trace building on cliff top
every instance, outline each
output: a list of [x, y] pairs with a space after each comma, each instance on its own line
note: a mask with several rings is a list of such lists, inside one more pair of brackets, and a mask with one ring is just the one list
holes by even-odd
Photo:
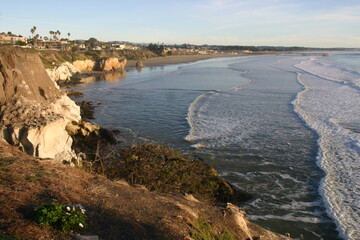
[[71, 45], [68, 41], [64, 41], [52, 39], [46, 40], [38, 39], [37, 42], [36, 48], [38, 49], [55, 50], [69, 50], [71, 49]]
[[0, 44], [13, 44], [19, 41], [24, 42], [26, 43], [28, 39], [20, 35], [17, 35], [10, 33], [7, 34], [3, 32], [4, 33], [0, 33]]

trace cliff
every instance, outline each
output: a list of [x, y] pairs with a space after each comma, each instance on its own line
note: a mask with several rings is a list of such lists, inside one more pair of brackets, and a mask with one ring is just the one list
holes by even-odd
[[71, 150], [72, 140], [64, 128], [70, 121], [80, 121], [80, 108], [62, 92], [58, 88], [55, 82], [50, 79], [37, 53], [29, 50], [4, 46], [0, 46], [0, 53], [0, 138], [4, 139], [5, 141], [18, 147], [29, 154], [41, 158], [52, 158], [60, 160], [68, 160], [74, 156], [74, 152]]
[[91, 60], [75, 60], [72, 64], [68, 62], [64, 62], [57, 66], [51, 68], [45, 69], [51, 80], [58, 82], [70, 82], [72, 77], [76, 74], [80, 73], [83, 71], [87, 72], [92, 71], [104, 71], [102, 72], [116, 71], [124, 74], [124, 69], [126, 65], [127, 61], [126, 59], [118, 60], [120, 59], [113, 57], [109, 57], [111, 58], [106, 58], [100, 59], [96, 62]]

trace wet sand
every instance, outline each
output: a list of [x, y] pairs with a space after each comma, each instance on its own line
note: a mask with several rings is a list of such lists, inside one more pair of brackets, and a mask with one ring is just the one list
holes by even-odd
[[[144, 67], [154, 66], [158, 66], [172, 64], [176, 64], [193, 62], [203, 60], [214, 58], [225, 57], [233, 57], [247, 55], [245, 54], [211, 54], [207, 55], [177, 55], [162, 57], [158, 57], [149, 59], [141, 60], [141, 61], [144, 65]], [[136, 64], [137, 60], [129, 60], [126, 65], [126, 68], [131, 68], [136, 67]]]

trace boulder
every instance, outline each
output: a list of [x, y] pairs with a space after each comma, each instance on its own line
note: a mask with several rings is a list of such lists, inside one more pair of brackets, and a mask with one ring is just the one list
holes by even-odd
[[68, 135], [75, 135], [79, 132], [80, 128], [80, 126], [75, 122], [69, 122], [66, 126], [65, 130], [70, 134]]
[[137, 69], [138, 68], [142, 68], [144, 65], [142, 61], [137, 61], [136, 64]]
[[109, 57], [111, 58], [107, 58], [101, 59], [98, 63], [98, 70], [103, 71], [113, 71], [122, 70], [125, 68], [127, 61], [126, 59], [119, 61], [119, 59], [114, 57]]
[[64, 62], [66, 63], [62, 63], [60, 66], [53, 68], [55, 69], [46, 69], [47, 72], [51, 80], [56, 81], [70, 81], [70, 78], [75, 74], [80, 72], [80, 70], [78, 69], [70, 63], [68, 62]]
[[77, 60], [73, 62], [73, 65], [78, 69], [81, 71], [91, 71], [93, 70], [95, 65], [95, 61], [89, 60]]

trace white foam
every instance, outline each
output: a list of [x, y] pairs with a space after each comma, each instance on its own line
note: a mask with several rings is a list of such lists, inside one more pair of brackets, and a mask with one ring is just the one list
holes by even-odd
[[355, 71], [351, 71], [343, 68], [338, 67], [325, 59], [320, 57], [314, 57], [304, 61], [300, 63], [295, 65], [295, 67], [317, 76], [330, 80], [360, 87], [360, 73]]
[[206, 93], [201, 95], [195, 99], [196, 100], [192, 102], [189, 107], [188, 112], [187, 118], [186, 118], [190, 127], [190, 131], [188, 135], [185, 138], [185, 140], [190, 141], [190, 142], [198, 140], [199, 138], [196, 134], [197, 130], [197, 126], [195, 125], [196, 117], [196, 108], [199, 103], [207, 96], [213, 93], [213, 91]]
[[319, 223], [328, 223], [331, 221], [321, 218], [319, 218], [315, 216], [304, 217], [302, 216], [295, 216], [295, 214], [289, 213], [291, 214], [281, 215], [275, 215], [271, 214], [261, 215], [249, 215], [246, 217], [250, 220], [264, 220], [275, 219], [285, 221], [300, 222], [316, 224]]
[[318, 158], [319, 164], [325, 172], [326, 176], [321, 183], [320, 192], [323, 196], [330, 216], [333, 217], [338, 226], [338, 229], [344, 239], [360, 239], [360, 220], [360, 154], [359, 149], [360, 135], [345, 129], [338, 123], [345, 122], [359, 122], [360, 118], [360, 97], [357, 79], [358, 75], [354, 72], [340, 71], [340, 69], [333, 65], [324, 61], [320, 62], [318, 58], [312, 58], [295, 66], [304, 70], [298, 74], [298, 80], [306, 89], [299, 93], [296, 100], [293, 103], [295, 107], [295, 111], [303, 118], [306, 123], [318, 133], [320, 137], [318, 142], [320, 149]]
[[[307, 202], [293, 200], [288, 204], [276, 205], [277, 208], [287, 210], [296, 210], [297, 212], [302, 211], [303, 211], [307, 208], [318, 206], [318, 207], [323, 205], [323, 203], [321, 201]], [[322, 215], [317, 213], [316, 214], [309, 211], [308, 210], [307, 214], [309, 214]], [[269, 203], [269, 205], [273, 205], [275, 204]]]
[[254, 133], [259, 126], [261, 119], [255, 117], [249, 113], [240, 117], [239, 119], [239, 101], [234, 101], [237, 95], [236, 93], [240, 88], [221, 91], [215, 91], [209, 92], [198, 97], [189, 107], [187, 119], [190, 129], [189, 133], [186, 137], [185, 140], [199, 143], [207, 148], [223, 147], [241, 143], [244, 148], [246, 143], [243, 138], [249, 138], [251, 133]]
[[192, 148], [197, 149], [202, 149], [206, 147], [206, 146], [200, 143], [195, 144], [191, 145]]
[[284, 174], [277, 172], [265, 172], [259, 171], [261, 172], [257, 172], [255, 173], [259, 173], [263, 175], [269, 175], [278, 176], [282, 178], [283, 179], [290, 180], [296, 183], [303, 183], [303, 182], [298, 180], [293, 177], [292, 177], [288, 174]]

